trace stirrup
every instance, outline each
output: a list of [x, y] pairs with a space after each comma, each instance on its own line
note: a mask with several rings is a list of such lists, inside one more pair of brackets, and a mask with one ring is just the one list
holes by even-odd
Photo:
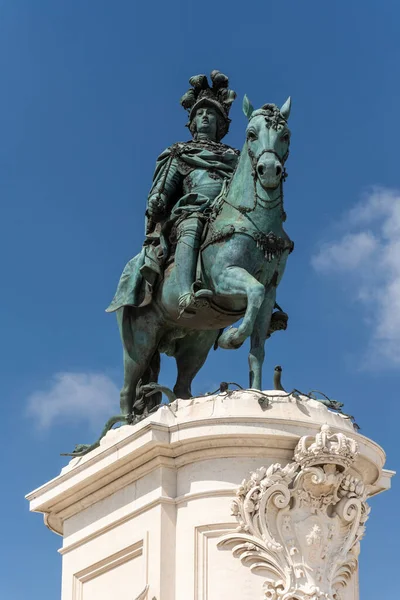
[[179, 317], [190, 318], [194, 317], [197, 309], [201, 307], [203, 303], [207, 304], [207, 300], [213, 296], [213, 291], [206, 289], [199, 289], [198, 291], [194, 291], [195, 284], [193, 284], [190, 292], [181, 295], [178, 300], [179, 313]]
[[279, 310], [274, 311], [271, 316], [271, 320], [267, 334], [267, 339], [275, 332], [281, 330], [287, 330], [288, 316], [284, 311], [282, 311], [279, 306]]
[[191, 294], [194, 299], [201, 298], [210, 298], [213, 296], [213, 292], [211, 290], [204, 288], [198, 286], [202, 286], [202, 282], [198, 280], [192, 284], [191, 289]]
[[179, 315], [178, 318], [184, 317], [185, 318], [191, 318], [195, 316], [195, 310], [190, 310], [195, 300], [193, 293], [189, 292], [180, 296], [178, 300]]
[[204, 288], [199, 290], [198, 291], [191, 294], [194, 298], [195, 299], [207, 298], [211, 298], [213, 296], [213, 292], [210, 290]]

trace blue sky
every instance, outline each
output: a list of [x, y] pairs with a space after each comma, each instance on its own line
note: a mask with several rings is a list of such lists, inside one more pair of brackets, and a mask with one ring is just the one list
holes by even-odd
[[[2, 215], [0, 226], [2, 289], [1, 331], [2, 435], [2, 556], [0, 562], [2, 596], [15, 600], [52, 600], [60, 594], [60, 539], [46, 529], [39, 515], [29, 514], [24, 494], [56, 475], [65, 462], [58, 454], [72, 449], [75, 443], [92, 441], [108, 415], [117, 412], [122, 373], [120, 343], [114, 317], [105, 313], [123, 266], [141, 248], [146, 198], [157, 154], [171, 143], [187, 139], [186, 116], [179, 103], [190, 76], [217, 68], [227, 73], [239, 99], [231, 111], [232, 125], [226, 143], [241, 148], [245, 125], [240, 102], [246, 92], [256, 107], [266, 102], [283, 103], [290, 93], [293, 100], [291, 119], [292, 140], [286, 187], [287, 232], [296, 243], [277, 297], [290, 317], [289, 329], [268, 342], [263, 387], [271, 387], [273, 366], [281, 363], [286, 388], [319, 389], [341, 401], [362, 427], [362, 432], [385, 447], [388, 468], [396, 469], [399, 409], [400, 365], [400, 186], [398, 160], [400, 86], [397, 75], [400, 55], [398, 2], [347, 1], [229, 2], [178, 0], [149, 2], [90, 0], [0, 0], [0, 179]], [[400, 500], [396, 479], [390, 492], [374, 499], [361, 554], [361, 597], [365, 600], [395, 596], [395, 580], [387, 575], [397, 570], [395, 539], [399, 534], [395, 510]], [[194, 385], [196, 394], [215, 389], [221, 379], [247, 384], [247, 348], [213, 353]], [[173, 384], [174, 364], [164, 360], [162, 382]]]

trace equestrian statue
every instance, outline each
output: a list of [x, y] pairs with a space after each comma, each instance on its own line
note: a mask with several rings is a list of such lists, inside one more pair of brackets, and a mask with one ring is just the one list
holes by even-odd
[[[284, 230], [283, 183], [286, 175], [285, 162], [289, 155], [290, 133], [287, 123], [290, 111], [290, 98], [279, 108], [273, 104], [266, 104], [255, 111], [245, 95], [243, 109], [248, 120], [245, 143], [241, 152], [222, 143], [230, 125], [229, 112], [236, 95], [228, 86], [228, 78], [220, 71], [212, 71], [210, 84], [205, 74], [189, 79], [191, 87], [180, 101], [189, 116], [188, 126], [193, 139], [172, 145], [159, 156], [147, 204], [146, 217], [146, 238], [141, 252], [129, 261], [122, 273], [115, 295], [107, 311], [116, 313], [124, 351], [124, 381], [120, 401], [121, 413], [132, 421], [160, 404], [162, 387], [157, 387], [161, 353], [175, 357], [178, 375], [173, 392], [179, 398], [191, 398], [191, 382], [203, 365], [211, 348], [237, 349], [249, 336], [251, 340], [249, 357], [250, 387], [261, 390], [265, 340], [273, 331], [286, 328], [287, 316], [276, 304], [276, 291], [283, 275], [288, 255], [293, 249], [293, 243]], [[240, 326], [231, 327], [241, 319]]]

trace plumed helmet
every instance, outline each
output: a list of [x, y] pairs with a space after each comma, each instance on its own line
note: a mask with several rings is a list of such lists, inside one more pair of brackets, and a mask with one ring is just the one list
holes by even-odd
[[218, 123], [218, 137], [220, 141], [228, 132], [230, 123], [229, 114], [230, 109], [233, 102], [236, 97], [236, 93], [228, 88], [229, 81], [227, 76], [217, 70], [213, 70], [210, 76], [212, 84], [210, 86], [206, 75], [197, 75], [190, 78], [189, 82], [192, 87], [183, 95], [180, 102], [183, 107], [188, 111], [189, 117], [189, 121], [187, 125], [193, 134], [195, 130], [193, 120], [198, 108], [205, 106], [210, 106], [216, 109], [219, 116]]

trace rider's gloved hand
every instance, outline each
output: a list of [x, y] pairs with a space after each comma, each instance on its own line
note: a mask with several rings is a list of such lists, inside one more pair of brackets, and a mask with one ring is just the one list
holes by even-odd
[[163, 195], [157, 194], [158, 195], [151, 196], [148, 200], [148, 207], [146, 213], [146, 215], [154, 221], [157, 222], [161, 221], [165, 218], [166, 214], [166, 199], [161, 196]]

